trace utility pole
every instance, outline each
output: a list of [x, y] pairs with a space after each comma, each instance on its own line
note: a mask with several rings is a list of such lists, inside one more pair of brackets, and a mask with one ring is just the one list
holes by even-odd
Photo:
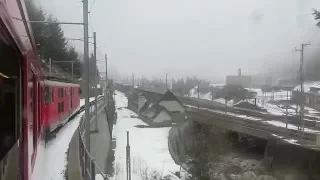
[[50, 57], [49, 60], [49, 75], [52, 76], [52, 61]]
[[304, 133], [304, 87], [303, 82], [304, 84], [303, 71], [303, 67], [304, 59], [303, 61], [304, 55], [304, 47], [312, 44], [309, 43], [303, 43], [305, 44], [301, 44], [301, 49], [297, 49], [295, 50], [300, 52], [300, 89], [301, 93], [300, 106], [300, 131], [303, 131]]
[[90, 152], [90, 116], [89, 107], [90, 109], [89, 100], [89, 89], [90, 91], [89, 76], [90, 73], [89, 68], [89, 51], [88, 32], [88, 0], [83, 0], [83, 12], [84, 40], [84, 76], [85, 74], [84, 83], [85, 105], [85, 120], [86, 136], [85, 134], [86, 142], [86, 146], [88, 151]]
[[107, 59], [107, 54], [105, 54], [105, 65], [106, 71], [105, 84], [106, 82], [105, 87], [106, 91], [105, 92], [105, 98], [106, 102], [108, 97], [107, 96], [107, 91], [108, 81], [107, 76], [108, 78], [107, 74], [108, 76], [107, 70], [108, 66]]
[[95, 106], [95, 131], [98, 132], [98, 117], [97, 96], [97, 90], [98, 78], [97, 71], [98, 73], [97, 69], [97, 65], [96, 48], [97, 45], [96, 40], [96, 32], [93, 32], [94, 46], [94, 61], [95, 67], [93, 67], [94, 71], [95, 83], [94, 81], [95, 95], [95, 103], [96, 101]]
[[72, 82], [74, 79], [74, 62], [72, 61], [71, 66], [71, 70], [72, 78]]
[[288, 127], [288, 110], [289, 102], [288, 91], [287, 89], [287, 93], [286, 96], [287, 94], [286, 105], [286, 130]]
[[174, 80], [172, 76], [171, 89], [172, 92], [173, 90], [173, 88]]
[[134, 75], [132, 72], [132, 85], [134, 89], [135, 84]]
[[200, 101], [199, 103], [200, 97], [200, 80], [198, 80], [198, 93], [197, 91], [198, 95], [198, 108], [199, 110], [199, 105]]
[[143, 74], [141, 77], [141, 87], [143, 87]]
[[214, 97], [214, 88], [215, 87], [211, 86], [211, 101], [213, 101]]
[[126, 154], [126, 162], [127, 176], [127, 180], [131, 180], [131, 165], [130, 154], [130, 150], [129, 135], [129, 131], [127, 131], [127, 139]]
[[167, 77], [167, 72], [166, 75], [166, 90], [168, 90]]

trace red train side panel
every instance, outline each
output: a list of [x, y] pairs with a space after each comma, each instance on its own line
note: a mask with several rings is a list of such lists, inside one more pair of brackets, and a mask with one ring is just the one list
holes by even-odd
[[[68, 83], [46, 80], [44, 81], [45, 87], [45, 109], [44, 113], [45, 119], [44, 126], [47, 133], [49, 133], [55, 130], [59, 127], [65, 124], [72, 115], [79, 109], [80, 101], [80, 97], [79, 90], [80, 86], [77, 84]], [[72, 91], [77, 92], [73, 93]]]

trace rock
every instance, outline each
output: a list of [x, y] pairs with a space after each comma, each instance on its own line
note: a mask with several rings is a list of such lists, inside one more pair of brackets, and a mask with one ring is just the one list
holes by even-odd
[[256, 174], [252, 171], [249, 171], [245, 172], [242, 176], [241, 180], [257, 180], [257, 178]]
[[241, 177], [241, 175], [229, 174], [228, 177], [229, 180], [241, 180], [242, 175]]
[[288, 174], [286, 175], [284, 180], [308, 180], [308, 179], [307, 175], [300, 173], [296, 173], [292, 174]]
[[277, 179], [270, 175], [260, 175], [257, 180], [277, 180]]

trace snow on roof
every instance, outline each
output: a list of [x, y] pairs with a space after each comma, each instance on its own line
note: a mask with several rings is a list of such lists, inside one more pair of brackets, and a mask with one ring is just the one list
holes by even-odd
[[169, 90], [167, 90], [167, 92], [161, 97], [157, 103], [161, 102], [162, 101], [176, 101], [182, 105], [183, 106], [182, 104], [176, 96]]
[[60, 86], [75, 87], [80, 87], [80, 85], [78, 84], [69, 83], [56, 81], [48, 80], [44, 80], [45, 85], [56, 86]]

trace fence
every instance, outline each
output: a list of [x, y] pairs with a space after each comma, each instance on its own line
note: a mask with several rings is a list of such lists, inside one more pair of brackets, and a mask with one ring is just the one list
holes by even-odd
[[[78, 128], [79, 136], [79, 154], [82, 179], [85, 180], [95, 180], [96, 178], [96, 174], [100, 174], [103, 178], [104, 180], [108, 180], [109, 179], [107, 175], [102, 171], [96, 163], [94, 159], [91, 155], [86, 146], [85, 140], [85, 136], [91, 132], [86, 132], [85, 122], [85, 118], [83, 117], [82, 117]], [[97, 103], [98, 103], [98, 114], [105, 108], [106, 104], [105, 98], [104, 97], [99, 99]], [[90, 120], [90, 124], [93, 119], [94, 119], [95, 115], [94, 111], [92, 111], [91, 106], [90, 109], [90, 118], [87, 118]]]

